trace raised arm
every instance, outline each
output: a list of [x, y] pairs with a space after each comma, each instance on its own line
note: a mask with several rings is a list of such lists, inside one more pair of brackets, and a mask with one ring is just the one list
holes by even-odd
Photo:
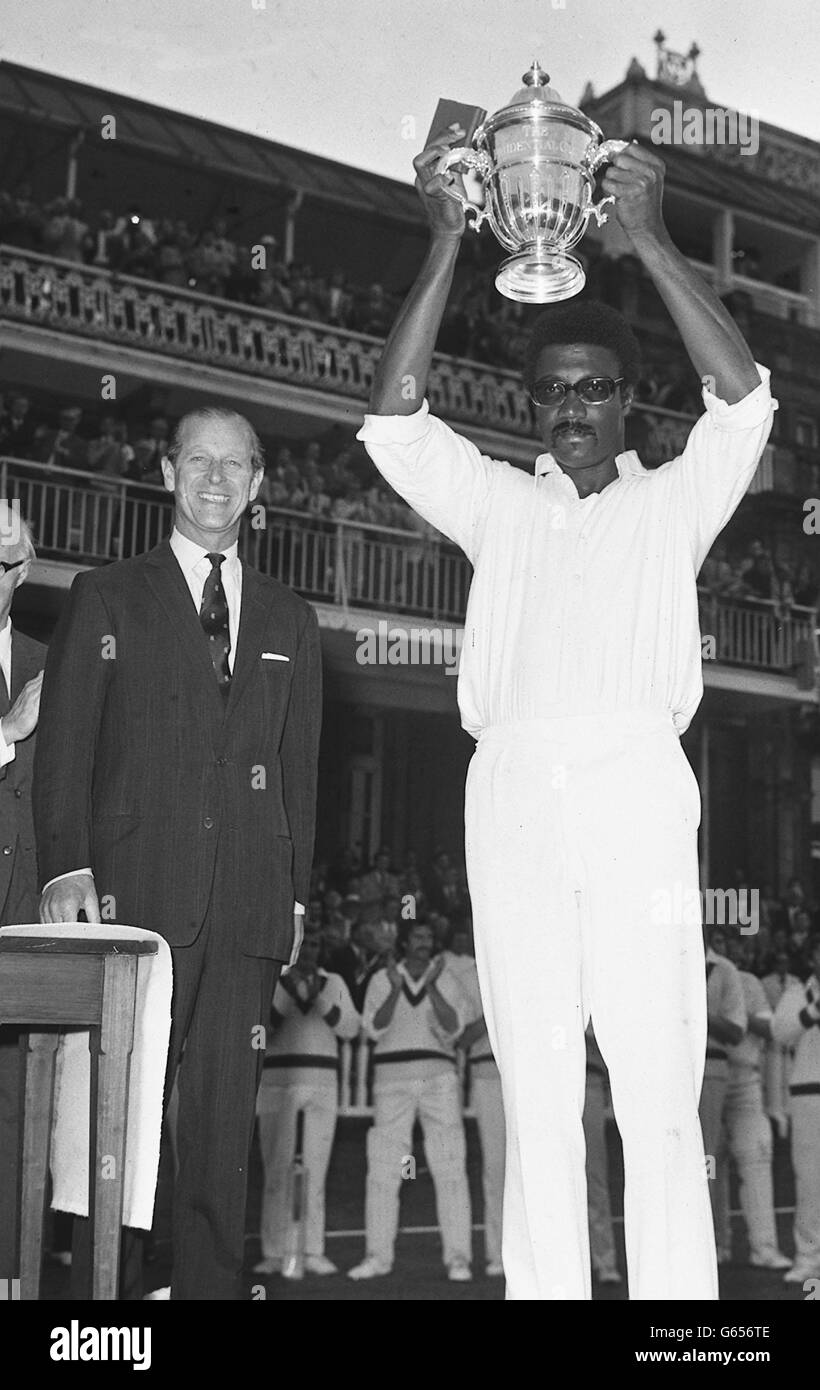
[[465, 220], [461, 205], [442, 190], [454, 180], [452, 174], [437, 175], [432, 172], [436, 162], [448, 149], [447, 144], [435, 144], [424, 150], [413, 162], [417, 173], [416, 187], [426, 213], [431, 232], [430, 244], [421, 270], [402, 307], [386, 343], [372, 387], [369, 408], [372, 414], [409, 415], [417, 411], [425, 395], [434, 348], [450, 290]]
[[632, 143], [615, 158], [603, 182], [604, 193], [614, 195], [617, 220], [629, 238], [633, 248], [656, 287], [680, 333], [695, 370], [714, 394], [731, 405], [740, 401], [761, 383], [751, 352], [720, 299], [673, 243], [661, 216], [664, 162], [654, 153]]

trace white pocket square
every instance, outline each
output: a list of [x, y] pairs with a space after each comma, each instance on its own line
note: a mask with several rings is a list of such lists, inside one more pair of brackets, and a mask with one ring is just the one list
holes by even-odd
[[261, 655], [261, 659], [266, 660], [272, 660], [289, 662], [290, 658], [287, 656], [282, 654], [271, 652], [263, 652]]

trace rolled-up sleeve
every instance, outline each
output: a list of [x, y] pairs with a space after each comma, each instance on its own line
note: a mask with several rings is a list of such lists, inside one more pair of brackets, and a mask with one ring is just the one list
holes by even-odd
[[412, 509], [462, 549], [472, 562], [475, 558], [494, 487], [500, 474], [511, 466], [482, 455], [478, 448], [429, 412], [428, 404], [425, 400], [419, 410], [408, 416], [367, 414], [356, 439], [362, 441], [378, 471]]
[[679, 502], [687, 519], [696, 570], [700, 568], [716, 538], [734, 513], [753, 478], [769, 436], [777, 402], [771, 398], [769, 369], [756, 362], [761, 383], [739, 402], [730, 405], [705, 387], [702, 392], [705, 411], [692, 429], [682, 454], [665, 466], [678, 493]]

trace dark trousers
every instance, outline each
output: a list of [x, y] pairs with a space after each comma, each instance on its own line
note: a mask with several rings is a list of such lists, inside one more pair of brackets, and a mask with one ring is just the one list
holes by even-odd
[[[260, 1028], [268, 1026], [272, 996], [281, 962], [242, 955], [235, 940], [231, 905], [238, 891], [235, 881], [218, 860], [210, 906], [200, 934], [191, 946], [172, 949], [174, 977], [171, 1032], [165, 1089], [166, 1105], [177, 1068], [179, 1097], [177, 1123], [178, 1171], [174, 1187], [172, 1300], [229, 1300], [238, 1298], [243, 1261], [248, 1164], [264, 1050]], [[75, 1220], [74, 1297], [87, 1297], [89, 1272], [88, 1222]], [[128, 1233], [123, 1250], [122, 1296], [138, 1297], [132, 1244], [136, 1233]]]

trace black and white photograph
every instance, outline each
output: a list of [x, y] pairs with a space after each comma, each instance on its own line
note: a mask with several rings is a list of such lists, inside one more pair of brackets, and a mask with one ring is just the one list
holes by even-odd
[[[670, 1363], [796, 1365], [816, 1347], [820, 1261], [820, 15], [811, 0], [605, 4], [595, 0], [178, 0], [30, 0], [5, 14], [0, 42], [0, 1301], [24, 1326], [41, 1376], [90, 1361], [167, 1375], [190, 1329], [207, 1370], [207, 1324], [154, 1303], [552, 1302], [546, 1333], [584, 1338], [591, 1370]], [[250, 1357], [274, 1354], [277, 1325], [261, 1308], [227, 1315]]]

